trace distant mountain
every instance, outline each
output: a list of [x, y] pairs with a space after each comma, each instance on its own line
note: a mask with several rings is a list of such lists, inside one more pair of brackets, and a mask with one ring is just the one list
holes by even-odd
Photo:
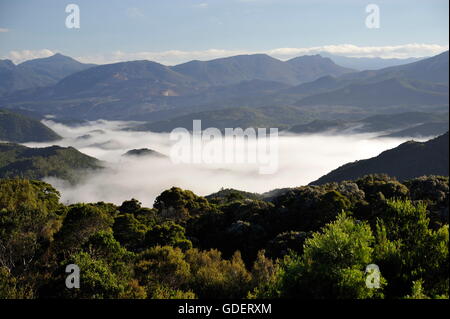
[[292, 126], [288, 131], [300, 134], [317, 134], [330, 132], [343, 134], [348, 133], [392, 132], [381, 136], [382, 137], [424, 137], [441, 135], [448, 131], [449, 123], [448, 113], [432, 112], [428, 113], [422, 112], [401, 112], [403, 113], [385, 114], [380, 114], [371, 116], [357, 120], [315, 120], [309, 123]]
[[14, 113], [7, 110], [0, 109], [0, 141], [6, 141], [23, 143], [26, 142], [47, 142], [62, 139], [59, 135], [39, 121], [26, 116]]
[[29, 148], [21, 145], [10, 143], [0, 143], [0, 178], [12, 178], [17, 177], [31, 179], [42, 179], [46, 177], [56, 177], [75, 183], [81, 179], [85, 171], [103, 168], [101, 162], [94, 158], [86, 155], [71, 147], [65, 148], [57, 146], [53, 146], [44, 148]]
[[12, 92], [36, 87], [41, 87], [50, 85], [55, 83], [51, 79], [45, 76], [38, 74], [32, 70], [25, 68], [21, 68], [15, 65], [12, 61], [8, 60], [0, 60], [0, 96], [12, 93]]
[[[320, 78], [315, 81], [297, 86], [289, 89], [290, 93], [294, 93], [308, 95], [320, 94], [326, 92], [330, 92], [353, 85], [367, 85], [381, 83], [387, 80], [396, 79], [413, 83], [420, 88], [423, 84], [429, 88], [422, 87], [421, 89], [448, 93], [449, 61], [448, 51], [447, 51], [436, 56], [418, 61], [413, 63], [376, 70], [369, 70], [345, 74], [337, 78], [329, 77]], [[333, 105], [332, 95], [326, 104]], [[386, 99], [390, 97], [387, 92], [382, 94]]]
[[81, 63], [70, 57], [58, 53], [54, 55], [49, 57], [30, 60], [24, 62], [18, 65], [19, 68], [25, 69], [29, 69], [40, 75], [45, 76], [53, 80], [55, 83], [65, 77], [69, 75], [89, 68], [95, 66], [95, 64], [87, 64]]
[[[368, 117], [359, 121], [359, 123], [363, 124], [361, 131], [369, 132], [388, 131], [397, 131], [416, 127], [425, 123], [447, 123], [448, 126], [448, 112], [444, 113], [414, 112], [402, 112], [404, 113], [386, 114], [381, 114]], [[445, 130], [434, 135], [441, 135], [443, 134], [448, 130]]]
[[109, 96], [113, 97], [142, 98], [154, 95], [159, 96], [167, 96], [184, 94], [194, 86], [198, 85], [195, 80], [178, 73], [163, 65], [155, 62], [145, 61], [132, 61], [98, 66], [76, 73], [65, 78], [53, 87], [55, 96], [82, 97], [98, 97]]
[[294, 86], [284, 91], [283, 93], [294, 94], [306, 95], [310, 95], [324, 92], [335, 89], [339, 87], [342, 87], [351, 82], [340, 81], [337, 77], [332, 76], [325, 76], [313, 81], [309, 82], [300, 84], [301, 85]]
[[314, 80], [325, 75], [340, 75], [354, 71], [349, 69], [341, 67], [335, 64], [329, 59], [318, 56], [304, 56], [284, 62], [264, 54], [256, 54], [252, 55], [242, 55], [208, 61], [192, 61], [172, 67], [173, 70], [207, 84], [215, 86], [220, 85], [228, 85], [250, 80], [259, 80], [280, 82], [293, 85]]
[[295, 125], [289, 128], [289, 132], [300, 134], [311, 134], [324, 133], [328, 131], [340, 131], [348, 129], [351, 125], [348, 122], [340, 120], [314, 120], [305, 124], [301, 124]]
[[202, 129], [213, 127], [222, 130], [226, 128], [274, 128], [287, 129], [289, 125], [311, 120], [303, 111], [293, 107], [276, 107], [254, 108], [243, 107], [241, 108], [232, 108], [201, 112], [197, 113], [192, 113], [168, 120], [143, 124], [132, 129], [139, 131], [166, 132], [170, 132], [175, 128], [185, 128], [192, 131], [193, 120], [202, 120]]
[[346, 164], [334, 170], [328, 174], [311, 183], [311, 185], [318, 185], [330, 182], [337, 182], [345, 180], [352, 180], [370, 174], [386, 174], [396, 177], [400, 180], [404, 180], [427, 175], [449, 175], [449, 135], [448, 132], [443, 135], [423, 143], [412, 141], [406, 142], [395, 148], [384, 152], [376, 157], [369, 159]]
[[402, 130], [385, 135], [379, 137], [425, 137], [436, 136], [444, 133], [445, 132], [449, 131], [449, 123], [447, 117], [447, 121], [439, 122], [434, 122], [426, 123], [418, 125]]
[[330, 58], [333, 62], [343, 67], [349, 68], [361, 71], [366, 70], [377, 70], [389, 67], [412, 63], [423, 59], [425, 58], [406, 58], [402, 59], [396, 58], [390, 58], [368, 57], [350, 57], [332, 54], [325, 52], [320, 53], [321, 56]]
[[407, 79], [397, 78], [390, 78], [376, 83], [355, 83], [334, 91], [309, 96], [300, 100], [297, 105], [342, 105], [364, 107], [380, 107], [406, 105], [412, 106], [417, 105], [444, 105], [448, 103], [448, 86], [423, 82], [419, 82]]
[[[135, 61], [95, 66], [68, 76], [52, 86], [25, 90], [0, 98], [0, 105], [7, 108], [18, 108], [43, 114], [52, 114], [59, 118], [89, 120], [103, 119], [118, 120], [139, 120], [157, 122], [169, 120], [192, 114], [234, 108], [275, 108], [290, 106], [303, 109], [304, 114], [309, 113], [312, 119], [333, 120], [337, 118], [348, 119], [379, 113], [444, 110], [448, 103], [448, 61], [448, 52], [409, 64], [373, 71], [352, 72], [334, 64], [330, 59], [317, 56], [304, 56], [284, 62], [262, 54], [231, 57], [204, 62], [194, 61], [171, 67], [148, 61]], [[301, 124], [305, 122], [293, 123], [289, 119], [282, 125]]]
[[55, 84], [60, 80], [66, 76], [93, 66], [92, 64], [83, 64], [69, 57], [64, 56], [60, 54], [56, 54], [50, 57], [31, 60], [15, 65], [11, 60], [0, 60], [0, 96], [3, 95], [10, 94], [16, 91], [49, 86]]
[[330, 59], [326, 57], [319, 55], [306, 55], [291, 59], [286, 62], [291, 66], [298, 75], [303, 83], [313, 81], [324, 76], [332, 76], [336, 77], [340, 76], [344, 74], [351, 73], [355, 72], [355, 70], [350, 68], [343, 67], [335, 63]]
[[446, 51], [438, 55], [412, 63], [404, 65], [387, 68], [377, 71], [377, 77], [400, 77], [420, 81], [424, 81], [447, 84], [449, 83], [449, 51]]

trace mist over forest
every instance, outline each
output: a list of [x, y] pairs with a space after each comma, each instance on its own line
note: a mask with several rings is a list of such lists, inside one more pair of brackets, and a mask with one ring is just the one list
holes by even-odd
[[[377, 138], [378, 134], [345, 134], [340, 135], [328, 134], [301, 135], [293, 134], [279, 135], [278, 171], [274, 174], [258, 174], [259, 163], [204, 164], [174, 164], [170, 158], [170, 149], [174, 142], [169, 140], [169, 134], [161, 133], [127, 131], [126, 127], [135, 126], [136, 122], [106, 121], [101, 120], [88, 122], [83, 125], [69, 126], [46, 119], [46, 125], [63, 137], [56, 145], [74, 147], [83, 153], [105, 162], [106, 169], [98, 172], [93, 171], [86, 175], [80, 183], [73, 185], [54, 177], [48, 177], [44, 180], [56, 187], [62, 194], [62, 201], [68, 203], [105, 201], [120, 204], [126, 199], [135, 198], [139, 200], [145, 205], [151, 207], [156, 197], [164, 190], [175, 186], [191, 190], [200, 195], [205, 196], [218, 191], [222, 188], [232, 188], [250, 192], [263, 193], [274, 189], [306, 185], [337, 167], [346, 163], [375, 156], [387, 149], [393, 148], [406, 141], [408, 138]], [[154, 150], [168, 157], [146, 156], [123, 156], [128, 150], [145, 148]], [[40, 147], [52, 145], [56, 143], [25, 143], [31, 147]], [[246, 157], [249, 148], [240, 150]]]

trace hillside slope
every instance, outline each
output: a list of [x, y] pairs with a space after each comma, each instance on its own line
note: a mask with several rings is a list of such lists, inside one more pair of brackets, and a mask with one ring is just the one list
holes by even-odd
[[0, 109], [0, 141], [6, 141], [22, 143], [27, 142], [45, 142], [57, 140], [61, 138], [59, 135], [39, 121], [26, 116], [14, 113], [7, 110]]
[[370, 174], [387, 174], [395, 177], [401, 180], [409, 179], [426, 175], [438, 175], [449, 176], [449, 132], [426, 142], [421, 142], [409, 141], [404, 143], [393, 149], [383, 152], [376, 157], [351, 163], [346, 164], [332, 171], [326, 175], [311, 183], [311, 185], [318, 185], [330, 182], [336, 182], [355, 179]]
[[54, 146], [43, 148], [31, 148], [16, 144], [10, 143], [0, 143], [0, 178], [13, 178], [42, 179], [46, 177], [56, 177], [74, 183], [80, 180], [82, 176], [80, 172], [88, 170], [99, 169], [103, 166], [100, 161], [92, 157], [86, 155], [71, 147], [64, 148], [58, 146]]
[[71, 57], [65, 56], [59, 53], [57, 53], [52, 56], [44, 58], [40, 58], [26, 61], [18, 65], [19, 68], [24, 69], [29, 69], [40, 75], [45, 76], [53, 80], [55, 83], [65, 77], [69, 75], [89, 68], [95, 66], [94, 64], [87, 64], [79, 62]]

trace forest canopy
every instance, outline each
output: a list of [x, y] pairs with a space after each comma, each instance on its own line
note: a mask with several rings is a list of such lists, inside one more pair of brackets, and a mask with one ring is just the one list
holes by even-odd
[[[369, 175], [357, 180], [280, 190], [272, 193], [270, 198], [233, 190], [223, 190], [206, 198], [176, 187], [164, 191], [155, 201], [153, 208], [146, 208], [136, 199], [127, 200], [119, 206], [105, 202], [63, 205], [57, 190], [46, 182], [22, 179], [0, 179], [0, 298], [140, 298], [169, 299], [218, 298], [326, 298], [334, 299], [379, 298], [448, 298], [449, 281], [448, 232], [448, 177], [426, 176], [402, 182], [385, 175]], [[80, 289], [67, 289], [65, 266], [76, 263], [80, 269]], [[379, 288], [367, 287], [367, 265], [378, 265], [380, 273]]]

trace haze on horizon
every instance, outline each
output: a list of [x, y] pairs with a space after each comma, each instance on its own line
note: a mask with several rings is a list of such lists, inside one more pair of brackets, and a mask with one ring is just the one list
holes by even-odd
[[35, 58], [46, 57], [58, 52], [76, 58], [82, 62], [100, 64], [133, 60], [150, 60], [169, 65], [195, 60], [205, 60], [242, 54], [265, 53], [283, 60], [298, 56], [323, 52], [354, 57], [372, 57], [395, 58], [422, 57], [435, 55], [448, 49], [448, 1], [442, 0], [420, 1], [393, 1], [381, 0], [376, 2], [380, 9], [380, 28], [370, 30], [365, 24], [367, 2], [351, 0], [342, 1], [322, 0], [318, 1], [274, 0], [200, 0], [146, 1], [141, 0], [115, 1], [94, 1], [81, 0], [74, 2], [80, 9], [80, 29], [68, 29], [65, 25], [67, 3], [45, 0], [37, 2], [27, 0], [23, 1], [1, 1], [0, 9], [0, 59], [11, 59], [16, 63]]

